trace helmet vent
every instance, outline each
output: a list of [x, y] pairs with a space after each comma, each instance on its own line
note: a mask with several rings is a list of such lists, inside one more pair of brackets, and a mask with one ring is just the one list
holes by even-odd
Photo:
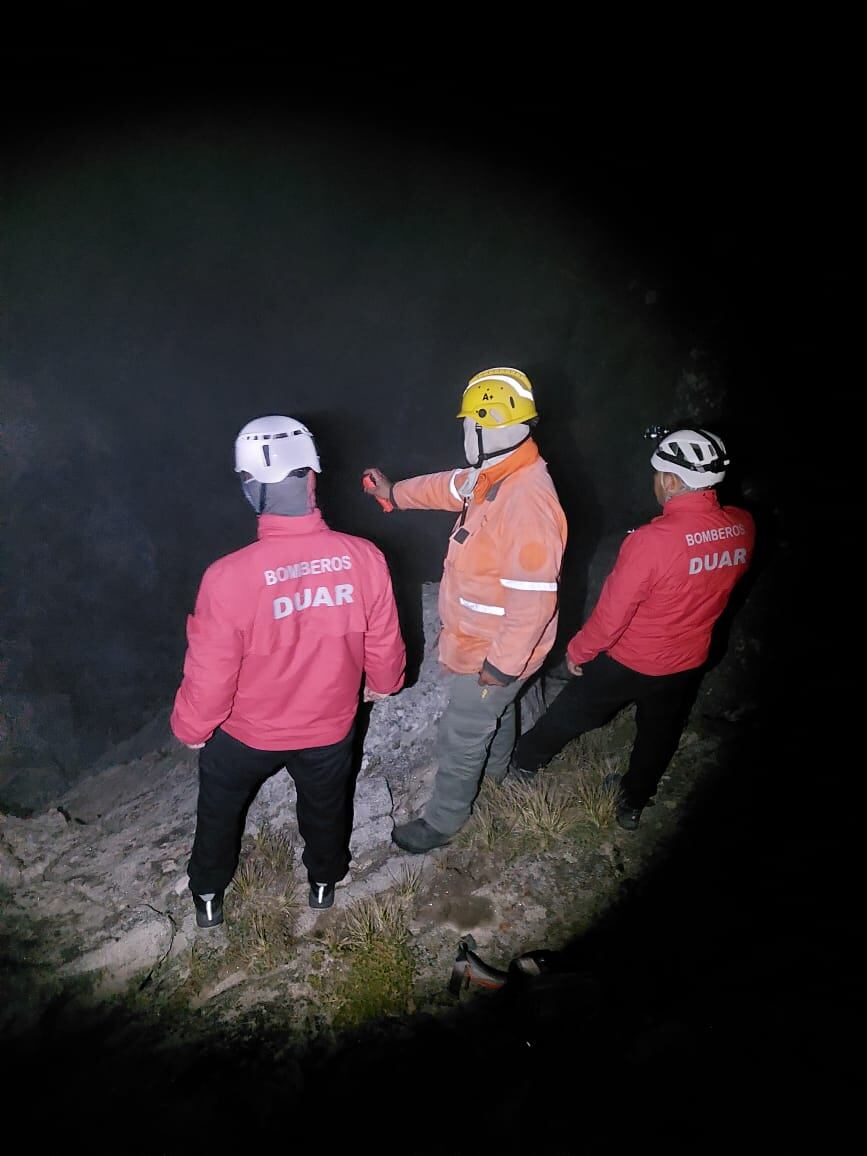
[[244, 427], [237, 436], [235, 446], [235, 472], [245, 472], [262, 484], [282, 481], [292, 471], [301, 468], [308, 468], [320, 473], [320, 463], [313, 438], [306, 426], [292, 418], [284, 415], [270, 415], [255, 419]]
[[651, 458], [651, 463], [656, 469], [664, 471], [668, 468], [688, 484], [696, 488], [702, 488], [719, 483], [724, 478], [725, 470], [729, 463], [722, 440], [704, 430], [696, 428], [691, 430], [681, 430], [665, 435]]

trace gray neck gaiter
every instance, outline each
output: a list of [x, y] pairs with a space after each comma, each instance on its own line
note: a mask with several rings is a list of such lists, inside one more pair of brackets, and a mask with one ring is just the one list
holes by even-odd
[[[252, 478], [242, 482], [242, 489], [249, 503], [257, 513], [272, 514], [291, 517], [303, 516], [310, 513], [316, 508], [315, 497], [315, 474], [311, 469], [305, 477], [289, 476], [280, 482], [262, 483]], [[264, 490], [264, 506], [260, 506]]]

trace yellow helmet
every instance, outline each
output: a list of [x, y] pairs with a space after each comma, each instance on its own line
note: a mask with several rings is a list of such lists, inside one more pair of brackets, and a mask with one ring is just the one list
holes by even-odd
[[537, 416], [532, 385], [525, 373], [515, 368], [497, 367], [480, 372], [471, 378], [464, 392], [458, 418], [472, 418], [480, 427], [493, 428], [528, 422]]

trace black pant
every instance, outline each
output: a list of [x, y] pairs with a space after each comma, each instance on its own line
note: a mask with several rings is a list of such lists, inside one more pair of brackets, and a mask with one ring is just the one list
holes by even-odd
[[624, 666], [603, 653], [583, 667], [583, 674], [569, 680], [548, 709], [516, 745], [514, 760], [521, 769], [534, 771], [544, 766], [571, 740], [608, 722], [621, 709], [632, 702], [636, 704], [636, 735], [631, 754], [629, 767], [620, 784], [627, 805], [638, 808], [644, 807], [652, 796], [675, 751], [702, 677], [702, 668], [660, 676], [645, 675]]
[[237, 868], [247, 811], [261, 785], [284, 765], [296, 784], [296, 822], [305, 845], [302, 858], [311, 882], [334, 883], [346, 876], [351, 858], [349, 847], [352, 818], [353, 727], [344, 739], [327, 746], [281, 751], [269, 751], [252, 748], [218, 729], [199, 754], [199, 786], [196, 830], [188, 871], [191, 890], [197, 894], [217, 893], [227, 887]]

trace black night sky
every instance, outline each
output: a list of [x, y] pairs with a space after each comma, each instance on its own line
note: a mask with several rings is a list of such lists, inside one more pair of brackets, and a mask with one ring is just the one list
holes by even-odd
[[[424, 87], [417, 74], [344, 75], [339, 87], [288, 78], [276, 57], [229, 69], [178, 58], [150, 68], [50, 61], [53, 83], [16, 99], [4, 126], [3, 297], [4, 668], [7, 688], [19, 694], [71, 694], [83, 760], [139, 727], [174, 696], [182, 657], [184, 621], [204, 566], [251, 539], [253, 524], [231, 470], [234, 433], [254, 415], [281, 411], [309, 422], [322, 453], [321, 506], [332, 526], [374, 538], [390, 558], [413, 652], [419, 641], [411, 610], [419, 582], [438, 580], [449, 516], [390, 521], [360, 492], [360, 470], [378, 464], [395, 479], [461, 462], [457, 403], [468, 376], [491, 364], [521, 365], [536, 384], [540, 443], [571, 521], [563, 631], [572, 631], [587, 592], [589, 563], [610, 534], [653, 515], [644, 427], [684, 417], [684, 382], [707, 383], [707, 424], [725, 435], [735, 460], [729, 496], [751, 506], [764, 536], [759, 573], [770, 586], [763, 626], [762, 713], [703, 838], [651, 886], [629, 929], [600, 933], [599, 966], [621, 967], [624, 952], [645, 951], [647, 983], [665, 974], [667, 955], [694, 950], [699, 969], [714, 955], [743, 970], [735, 1021], [756, 1024], [759, 1043], [725, 1037], [703, 1080], [689, 1078], [697, 1120], [742, 1096], [760, 1113], [762, 1081], [774, 1077], [773, 1111], [815, 1089], [811, 1117], [840, 1111], [830, 1085], [853, 1009], [852, 916], [844, 892], [850, 839], [836, 709], [848, 685], [823, 634], [824, 577], [805, 540], [841, 527], [852, 509], [840, 486], [830, 509], [804, 449], [804, 438], [847, 409], [849, 395], [835, 365], [841, 304], [839, 186], [841, 164], [833, 108], [804, 88], [785, 101], [767, 94], [610, 103], [562, 80], [505, 97], [495, 85]], [[547, 1072], [561, 1098], [569, 1081]], [[826, 812], [819, 831], [809, 812]]]
[[[32, 693], [72, 693], [84, 760], [106, 739], [128, 735], [165, 702], [178, 667], [183, 616], [204, 566], [251, 534], [250, 521], [230, 470], [233, 433], [253, 415], [287, 411], [306, 420], [317, 436], [325, 469], [319, 495], [334, 524], [378, 539], [402, 583], [438, 579], [447, 516], [385, 522], [358, 489], [360, 469], [375, 463], [395, 477], [448, 467], [461, 458], [455, 399], [478, 366], [520, 362], [536, 383], [542, 420], [538, 434], [571, 521], [564, 633], [580, 615], [589, 560], [605, 535], [653, 515], [641, 433], [648, 424], [700, 418], [730, 439], [732, 496], [750, 500], [763, 516], [766, 549], [791, 530], [784, 520], [799, 483], [788, 456], [800, 430], [814, 421], [816, 381], [828, 392], [826, 334], [840, 288], [832, 265], [831, 146], [816, 113], [776, 121], [759, 105], [647, 107], [588, 116], [583, 89], [549, 84], [533, 99], [447, 95], [398, 74], [324, 89], [283, 78], [275, 60], [228, 70], [180, 58], [160, 69], [77, 66], [54, 59], [54, 83], [36, 90], [6, 130], [4, 388], [12, 573], [3, 618], [9, 685]], [[701, 413], [677, 412], [692, 379]]]

